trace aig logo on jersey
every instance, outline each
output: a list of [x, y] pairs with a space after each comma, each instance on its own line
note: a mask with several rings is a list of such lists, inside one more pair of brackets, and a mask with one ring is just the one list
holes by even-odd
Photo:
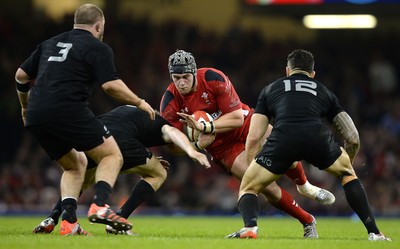
[[261, 156], [260, 157], [256, 157], [255, 159], [257, 163], [262, 164], [268, 167], [270, 167], [272, 164], [272, 160], [268, 159], [267, 157]]

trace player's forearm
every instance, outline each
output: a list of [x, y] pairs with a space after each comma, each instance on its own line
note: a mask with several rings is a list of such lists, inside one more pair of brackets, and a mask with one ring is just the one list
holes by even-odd
[[358, 153], [359, 149], [359, 144], [350, 144], [345, 141], [344, 146], [344, 148], [348, 154], [351, 162], [353, 163], [354, 159]]
[[241, 108], [240, 110], [233, 111], [235, 112], [225, 114], [218, 118], [219, 119], [214, 120], [214, 132], [217, 133], [222, 133], [227, 132], [240, 127], [243, 125], [244, 121], [244, 117]]
[[121, 80], [113, 80], [115, 81], [110, 81], [102, 85], [103, 90], [110, 96], [116, 100], [122, 103], [129, 104], [137, 106], [139, 106], [143, 100], [130, 90], [126, 84]]
[[26, 108], [27, 107], [30, 89], [30, 82], [31, 80], [29, 76], [25, 71], [20, 68], [19, 67], [15, 75], [16, 84], [16, 88], [20, 104], [22, 108]]
[[29, 96], [29, 92], [25, 93], [17, 91], [18, 96], [20, 104], [22, 108], [27, 108]]
[[170, 149], [174, 148], [173, 149], [175, 153], [173, 154], [182, 154], [182, 152], [188, 154], [191, 152], [195, 151], [192, 145], [189, 140], [184, 133], [180, 132], [179, 130], [174, 127], [168, 125], [164, 125], [162, 128], [163, 137], [164, 141], [169, 142], [167, 143], [172, 143], [176, 146], [170, 146]]
[[353, 122], [350, 116], [345, 112], [341, 112], [334, 117], [333, 121], [333, 125], [337, 132], [342, 136], [345, 141], [344, 143], [344, 147], [350, 158], [352, 163], [358, 152], [360, 147], [360, 143], [358, 131]]

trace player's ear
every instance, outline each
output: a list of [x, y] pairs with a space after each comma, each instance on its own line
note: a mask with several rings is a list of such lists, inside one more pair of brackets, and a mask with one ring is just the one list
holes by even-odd
[[99, 21], [95, 23], [95, 28], [96, 32], [100, 32], [101, 30], [101, 25], [100, 21]]

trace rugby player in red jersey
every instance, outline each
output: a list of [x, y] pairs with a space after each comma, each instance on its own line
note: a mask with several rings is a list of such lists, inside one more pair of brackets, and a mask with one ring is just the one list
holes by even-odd
[[[197, 68], [193, 55], [183, 50], [178, 50], [169, 57], [168, 67], [172, 82], [168, 87], [161, 100], [160, 113], [172, 126], [183, 130], [185, 123], [189, 126], [201, 131], [198, 141], [192, 143], [197, 150], [204, 150], [211, 155], [214, 162], [220, 166], [228, 173], [240, 180], [248, 167], [245, 150], [245, 142], [249, 129], [250, 122], [254, 109], [242, 103], [233, 85], [224, 73], [214, 68]], [[318, 238], [315, 218], [299, 206], [290, 194], [274, 182], [262, 191], [268, 202], [275, 207], [296, 218], [304, 226], [304, 238]], [[325, 205], [331, 205], [335, 199], [334, 195], [328, 191], [310, 184], [307, 180], [301, 162], [295, 162], [286, 175], [296, 183], [298, 191], [303, 195], [316, 200]], [[191, 114], [198, 110], [202, 110], [208, 113], [213, 117], [214, 121], [201, 123], [194, 120]], [[270, 129], [264, 134], [265, 138], [270, 134]]]

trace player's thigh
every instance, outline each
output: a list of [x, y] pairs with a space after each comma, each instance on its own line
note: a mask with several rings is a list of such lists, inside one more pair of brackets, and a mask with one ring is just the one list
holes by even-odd
[[240, 195], [244, 194], [245, 193], [250, 193], [257, 194], [261, 192], [267, 186], [273, 182], [281, 176], [277, 175], [276, 175], [266, 169], [253, 160], [243, 176], [240, 187]]
[[61, 167], [65, 170], [75, 170], [84, 171], [86, 168], [87, 163], [87, 159], [84, 153], [83, 152], [79, 152], [74, 149], [72, 149], [56, 161], [61, 165]]
[[58, 127], [51, 124], [40, 124], [42, 125], [31, 126], [27, 128], [33, 135], [52, 160], [56, 160], [57, 161], [70, 152], [74, 148], [68, 141], [63, 139], [63, 132], [58, 129]]
[[157, 191], [165, 181], [167, 177], [167, 172], [158, 159], [153, 155], [150, 159], [147, 159], [147, 163], [145, 164], [138, 165], [134, 167], [128, 169], [121, 172], [121, 174], [136, 174], [142, 176], [143, 180], [144, 180], [149, 184], [151, 185], [155, 192], [156, 191]]
[[356, 174], [353, 167], [352, 166], [350, 159], [346, 151], [342, 148], [340, 148], [342, 152], [340, 156], [338, 157], [334, 163], [324, 170], [338, 178], [342, 178], [345, 176], [356, 176]]
[[165, 169], [155, 155], [152, 155], [152, 157], [147, 159], [145, 164], [137, 165], [123, 171], [121, 171], [121, 174], [135, 174], [139, 175], [143, 177], [156, 177], [165, 178], [166, 176], [166, 171]]
[[102, 159], [107, 156], [111, 156], [115, 157], [115, 160], [123, 161], [121, 152], [114, 138], [115, 137], [109, 136], [111, 137], [105, 138], [103, 143], [91, 149], [84, 152], [90, 157], [97, 163], [99, 163], [101, 159]]
[[242, 152], [238, 154], [238, 155], [234, 161], [231, 168], [231, 174], [234, 175], [237, 179], [241, 180], [244, 174], [248, 168], [249, 166], [247, 162], [246, 154], [244, 150]]

